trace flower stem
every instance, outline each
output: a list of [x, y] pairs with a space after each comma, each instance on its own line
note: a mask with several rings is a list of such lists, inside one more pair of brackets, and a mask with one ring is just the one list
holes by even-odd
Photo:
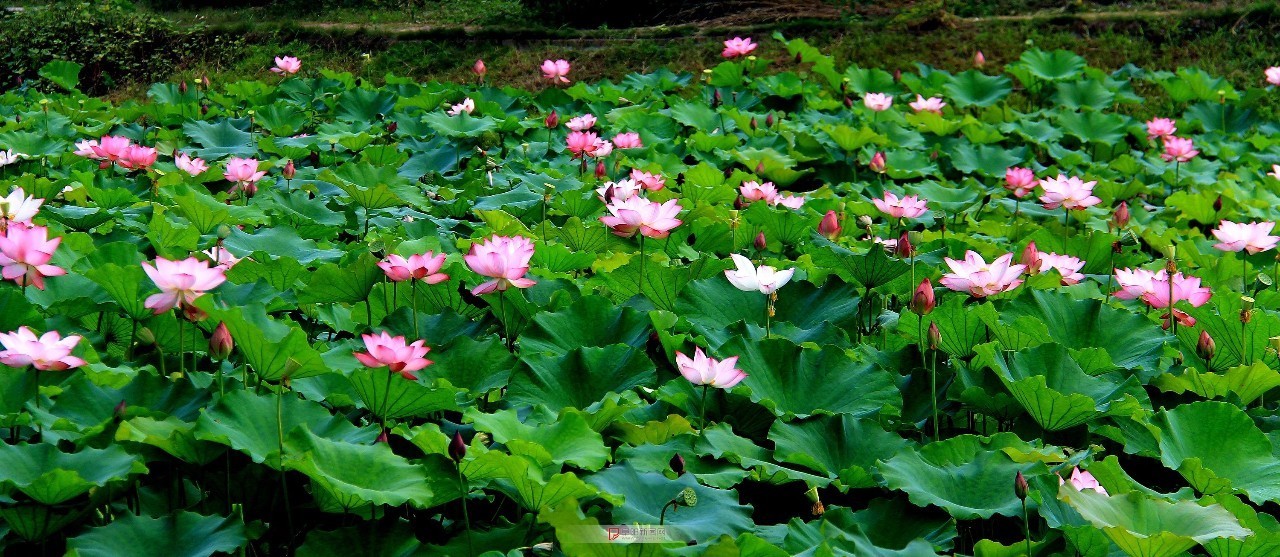
[[638, 293], [643, 295], [643, 287], [645, 276], [645, 237], [642, 233], [639, 238], [640, 255], [639, 272], [639, 276], [637, 282], [637, 289]]
[[414, 338], [419, 340], [418, 305], [417, 297], [416, 293], [417, 281], [411, 281], [411, 285], [412, 307]]
[[[33, 391], [36, 409], [41, 410], [41, 402], [39, 388], [39, 371], [34, 366], [30, 366], [30, 373], [33, 386]], [[41, 440], [43, 440], [42, 424], [37, 417], [33, 415], [32, 418], [36, 425], [38, 435]]]
[[937, 405], [937, 385], [936, 362], [937, 355], [935, 350], [930, 350], [931, 358], [930, 366], [931, 386], [931, 403], [933, 423], [932, 427], [934, 440], [935, 442], [939, 440], [939, 427]]
[[1026, 500], [1022, 499], [1022, 507], [1024, 523], [1024, 535], [1026, 536], [1027, 554], [1028, 557], [1032, 556], [1031, 547], [1031, 540], [1029, 530], [1029, 521]]
[[695, 436], [691, 445], [691, 451], [696, 449], [696, 445], [697, 439], [703, 435], [706, 428], [706, 400], [709, 389], [709, 385], [703, 384], [703, 388], [699, 410], [700, 414], [699, 423], [699, 431], [697, 436]]
[[178, 319], [179, 345], [178, 353], [179, 357], [179, 373], [185, 375], [185, 353], [184, 330], [184, 320], [180, 315]]
[[279, 461], [279, 477], [284, 500], [288, 528], [291, 539], [294, 532], [294, 526], [292, 514], [292, 506], [290, 500], [284, 466], [285, 454], [283, 435], [284, 436], [282, 415], [283, 395], [285, 388], [283, 380], [278, 386], [276, 410], [278, 439]]
[[464, 519], [464, 523], [466, 528], [468, 549], [469, 555], [475, 556], [472, 540], [471, 526], [466, 499], [469, 492], [468, 486], [464, 480], [460, 467], [457, 470], [459, 485], [462, 492], [461, 502]]

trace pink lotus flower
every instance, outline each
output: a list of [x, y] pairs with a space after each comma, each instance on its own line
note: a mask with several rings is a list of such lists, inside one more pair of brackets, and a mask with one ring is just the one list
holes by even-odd
[[8, 226], [4, 236], [0, 236], [0, 275], [6, 280], [13, 280], [20, 286], [33, 285], [39, 289], [44, 289], [44, 277], [66, 275], [66, 270], [48, 263], [61, 241], [60, 237], [49, 240], [47, 236], [48, 230], [40, 226], [28, 227], [24, 225]]
[[207, 171], [208, 167], [205, 161], [200, 158], [192, 158], [185, 153], [180, 152], [175, 157], [175, 164], [179, 170], [185, 171], [192, 176], [197, 176]]
[[[1201, 282], [1198, 277], [1187, 276], [1182, 273], [1175, 274], [1172, 279], [1172, 290], [1170, 286], [1170, 281], [1165, 271], [1160, 271], [1151, 279], [1150, 290], [1142, 294], [1143, 301], [1154, 308], [1167, 308], [1180, 301], [1186, 301], [1194, 307], [1199, 307], [1208, 301], [1212, 295], [1209, 288], [1200, 286]], [[1172, 304], [1169, 298], [1172, 293]]]
[[1238, 252], [1243, 250], [1250, 254], [1254, 254], [1273, 249], [1280, 240], [1280, 237], [1269, 235], [1276, 223], [1270, 221], [1264, 222], [1254, 222], [1247, 224], [1224, 221], [1211, 233], [1220, 241], [1213, 246], [1218, 250]]
[[1068, 177], [1060, 173], [1059, 177], [1040, 180], [1040, 185], [1046, 193], [1040, 197], [1046, 209], [1055, 209], [1061, 206], [1067, 209], [1083, 209], [1098, 204], [1102, 200], [1092, 194], [1096, 181], [1083, 182], [1079, 177]]
[[584, 132], [594, 127], [597, 122], [596, 117], [590, 113], [572, 118], [566, 123], [566, 127], [572, 131]]
[[892, 96], [880, 93], [866, 93], [863, 99], [864, 105], [873, 111], [877, 112], [886, 110], [891, 107], [893, 100]]
[[927, 212], [927, 201], [922, 199], [915, 195], [904, 196], [901, 200], [894, 193], [885, 191], [883, 199], [872, 199], [875, 206], [882, 212], [894, 218], [916, 218]]
[[0, 333], [0, 342], [5, 348], [0, 354], [0, 363], [15, 368], [22, 368], [29, 365], [40, 371], [60, 371], [80, 367], [87, 364], [84, 360], [70, 355], [82, 337], [78, 335], [70, 335], [63, 339], [57, 331], [49, 331], [38, 337], [29, 327], [21, 326], [16, 332]]
[[621, 201], [629, 199], [638, 195], [642, 188], [640, 184], [631, 179], [625, 179], [615, 182], [607, 182], [601, 187], [596, 190], [599, 198], [603, 203], [607, 204], [617, 201]]
[[724, 41], [724, 48], [722, 52], [722, 57], [727, 58], [734, 58], [748, 55], [754, 51], [758, 45], [749, 38], [733, 37], [735, 38]]
[[1146, 123], [1147, 134], [1150, 141], [1161, 137], [1172, 136], [1176, 131], [1176, 124], [1174, 120], [1166, 118], [1154, 118]]
[[828, 239], [833, 241], [839, 236], [842, 229], [840, 222], [839, 217], [835, 211], [829, 210], [820, 221], [817, 229], [820, 234]]
[[104, 136], [92, 148], [96, 158], [113, 164], [125, 157], [132, 143], [129, 138], [120, 136]]
[[[1073, 468], [1070, 478], [1071, 485], [1078, 491], [1092, 490], [1103, 495], [1110, 495], [1089, 472], [1080, 470], [1077, 466]], [[1059, 482], [1060, 486], [1066, 483], [1059, 475]]]
[[1268, 67], [1264, 72], [1265, 77], [1267, 82], [1273, 85], [1280, 85], [1280, 67]]
[[138, 145], [130, 145], [123, 156], [116, 162], [123, 168], [131, 170], [146, 169], [153, 165], [157, 158], [157, 149]]
[[643, 147], [643, 143], [638, 133], [634, 132], [626, 132], [615, 135], [612, 141], [615, 147], [619, 149], [628, 149], [641, 148]]
[[476, 273], [494, 279], [479, 285], [471, 290], [474, 295], [481, 295], [506, 290], [513, 286], [517, 288], [527, 288], [537, 283], [533, 280], [524, 277], [528, 270], [530, 260], [534, 252], [534, 247], [530, 240], [522, 236], [514, 236], [510, 237], [495, 235], [478, 244], [472, 244], [471, 249], [464, 259], [470, 269]]
[[1075, 257], [1051, 253], [1037, 252], [1034, 263], [1027, 265], [1029, 274], [1038, 274], [1045, 273], [1051, 270], [1055, 270], [1062, 276], [1062, 285], [1070, 285], [1079, 283], [1085, 277], [1080, 271], [1086, 263]]
[[806, 200], [803, 195], [791, 195], [789, 194], [784, 196], [780, 195], [776, 197], [770, 204], [775, 206], [780, 205], [795, 210], [800, 209], [804, 204]]
[[28, 196], [22, 188], [18, 186], [9, 195], [0, 199], [0, 230], [4, 230], [9, 223], [15, 223], [30, 224], [32, 219], [36, 215], [44, 200]]
[[772, 182], [764, 182], [763, 184], [753, 181], [746, 181], [741, 184], [740, 188], [740, 192], [744, 199], [748, 201], [764, 201], [772, 203], [779, 195], [776, 188]]
[[1024, 282], [1020, 277], [1026, 267], [1020, 264], [1012, 264], [1013, 254], [1006, 254], [999, 257], [989, 264], [976, 252], [967, 251], [963, 261], [943, 258], [953, 273], [944, 274], [939, 283], [953, 291], [967, 292], [974, 297], [981, 298], [1012, 290]]
[[290, 75], [295, 74], [301, 69], [301, 63], [298, 58], [289, 56], [274, 58], [275, 66], [270, 70], [274, 73], [285, 75]]
[[570, 63], [562, 59], [554, 61], [550, 60], [545, 60], [540, 67], [544, 78], [553, 81], [558, 81], [564, 83], [568, 83], [571, 81], [566, 77], [570, 70]]
[[585, 132], [575, 131], [569, 133], [566, 138], [566, 143], [568, 150], [572, 153], [574, 158], [580, 158], [584, 156], [588, 156], [597, 149], [600, 139], [594, 132]]
[[425, 340], [418, 340], [408, 345], [404, 336], [391, 336], [384, 331], [378, 335], [366, 334], [361, 335], [367, 351], [352, 353], [364, 366], [371, 368], [388, 367], [391, 372], [396, 373], [409, 380], [417, 380], [416, 372], [434, 363], [424, 357], [431, 349], [425, 346]]
[[475, 109], [475, 103], [470, 97], [466, 98], [460, 103], [453, 105], [446, 113], [451, 116], [456, 116], [463, 113], [472, 114]]
[[211, 248], [202, 252], [216, 267], [226, 270], [231, 268], [239, 262], [242, 258], [237, 257], [225, 248], [219, 245]]
[[718, 360], [707, 357], [700, 347], [695, 349], [695, 353], [692, 359], [680, 352], [676, 352], [676, 359], [677, 367], [683, 377], [695, 385], [701, 385], [725, 389], [731, 388], [747, 377], [746, 373], [735, 367], [738, 359], [736, 356]]
[[430, 251], [420, 254], [414, 254], [407, 258], [392, 254], [377, 264], [391, 281], [400, 282], [412, 279], [422, 281], [428, 284], [436, 284], [449, 279], [448, 275], [439, 272], [443, 266], [446, 257], [444, 253], [437, 254]]
[[657, 191], [665, 188], [665, 178], [660, 174], [653, 174], [635, 169], [633, 169], [630, 175], [632, 180], [641, 185], [648, 191]]
[[86, 139], [75, 142], [75, 145], [77, 149], [73, 154], [80, 156], [94, 159], [98, 159], [100, 158], [95, 149], [100, 143], [96, 140]]
[[185, 310], [198, 298], [225, 281], [225, 269], [219, 266], [210, 268], [208, 262], [192, 257], [183, 260], [173, 261], [157, 257], [154, 266], [144, 262], [141, 267], [162, 292], [148, 296], [143, 305], [158, 315], [179, 306]]
[[259, 161], [252, 158], [240, 158], [232, 157], [227, 163], [224, 178], [229, 181], [235, 183], [239, 186], [255, 184], [265, 176], [266, 172], [258, 170], [259, 166]]
[[732, 285], [740, 290], [748, 292], [756, 291], [766, 295], [771, 294], [789, 282], [795, 272], [794, 268], [779, 271], [770, 266], [763, 265], [757, 268], [750, 260], [740, 254], [732, 253], [731, 257], [736, 265], [736, 270], [725, 270], [726, 277]]
[[908, 104], [909, 106], [918, 113], [921, 112], [929, 112], [941, 115], [942, 109], [946, 104], [940, 97], [933, 97], [926, 99], [917, 93], [917, 100]]
[[472, 72], [482, 79], [486, 75], [487, 71], [487, 67], [482, 59], [477, 59], [472, 67]]
[[[1144, 269], [1125, 269], [1115, 269], [1115, 281], [1121, 289], [1114, 295], [1120, 299], [1136, 299], [1141, 297], [1152, 290], [1152, 282], [1158, 273]], [[1159, 271], [1162, 277], [1165, 271]]]
[[589, 155], [595, 158], [603, 158], [611, 154], [614, 147], [612, 142], [605, 140], [598, 140], [594, 146], [588, 152]]
[[1173, 136], [1167, 136], [1163, 138], [1164, 140], [1164, 151], [1160, 157], [1167, 162], [1171, 162], [1176, 161], [1180, 163], [1189, 161], [1200, 152], [1194, 148], [1192, 139], [1188, 138], [1180, 138]]
[[1010, 167], [1006, 171], [1004, 188], [1012, 192], [1015, 197], [1020, 198], [1024, 197], [1031, 192], [1038, 183], [1033, 171], [1029, 168], [1017, 167]]
[[606, 206], [610, 215], [600, 217], [601, 221], [612, 229], [613, 234], [624, 237], [633, 237], [638, 231], [642, 236], [658, 239], [667, 237], [670, 231], [683, 223], [680, 219], [675, 218], [683, 208], [675, 199], [662, 203], [652, 202], [640, 196], [635, 196], [625, 200], [616, 200]]

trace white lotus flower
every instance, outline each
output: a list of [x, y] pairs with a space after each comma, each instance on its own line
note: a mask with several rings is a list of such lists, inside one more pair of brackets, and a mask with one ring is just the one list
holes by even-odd
[[770, 266], [755, 267], [748, 258], [738, 254], [730, 254], [737, 266], [737, 270], [726, 270], [725, 274], [729, 281], [737, 288], [744, 291], [756, 291], [767, 295], [772, 293], [788, 283], [795, 272], [794, 268], [779, 271]]

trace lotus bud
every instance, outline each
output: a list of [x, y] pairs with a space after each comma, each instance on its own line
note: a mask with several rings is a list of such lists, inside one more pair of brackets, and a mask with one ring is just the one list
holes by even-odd
[[287, 383], [290, 377], [302, 367], [300, 362], [291, 357], [286, 360], [283, 376], [283, 380]]
[[559, 121], [559, 117], [557, 112], [554, 109], [551, 113], [546, 116], [544, 123], [547, 128], [557, 128]]
[[458, 463], [465, 457], [468, 448], [460, 432], [456, 431], [448, 447], [448, 452], [451, 459]]
[[854, 105], [854, 104], [853, 100], [849, 97], [845, 96], [847, 97], [844, 97], [844, 103], [846, 107], [851, 109]]
[[974, 67], [979, 68], [983, 67], [986, 62], [983, 54], [980, 50], [975, 53], [973, 60]]
[[313, 167], [317, 167], [320, 166], [320, 155], [319, 151], [314, 151], [310, 153], [310, 162]]
[[1222, 211], [1223, 205], [1222, 196], [1218, 195], [1215, 200], [1212, 206], [1215, 212], [1218, 212]]
[[282, 169], [282, 173], [283, 177], [287, 180], [292, 180], [296, 174], [296, 166], [293, 160], [289, 160]]
[[735, 198], [733, 206], [735, 211], [739, 211], [744, 210], [747, 204], [745, 200], [740, 196]]
[[202, 102], [200, 110], [202, 115], [207, 115], [209, 111], [209, 105], [207, 104], [203, 104]]
[[386, 429], [382, 429], [379, 434], [375, 440], [375, 444], [389, 444], [389, 437]]
[[859, 224], [863, 227], [868, 229], [873, 228], [874, 222], [869, 215], [862, 215], [858, 217]]
[[915, 253], [915, 249], [913, 245], [910, 241], [908, 233], [905, 230], [900, 236], [895, 244], [893, 252], [896, 257], [903, 258], [909, 258], [913, 257]]
[[684, 474], [686, 470], [686, 463], [683, 457], [679, 453], [675, 453], [669, 462], [670, 468], [675, 472], [678, 477]]
[[395, 134], [398, 129], [398, 122], [392, 121], [386, 126], [387, 134]]
[[794, 63], [799, 64], [803, 63], [803, 58], [801, 52], [796, 52], [795, 56], [794, 57]]
[[765, 123], [767, 127], [773, 127], [775, 123], [775, 119], [773, 114], [771, 111], [766, 117]]
[[604, 161], [598, 161], [595, 170], [595, 176], [600, 179], [606, 178], [607, 174], [607, 168]]
[[755, 168], [755, 174], [760, 175], [762, 175], [765, 171], [765, 167], [763, 163], [763, 161], [759, 161]]
[[749, 121], [749, 125], [750, 129], [754, 130], [758, 129], [758, 125], [757, 118], [753, 116]]
[[127, 407], [126, 401], [122, 399], [113, 409], [113, 416], [117, 419], [122, 419], [124, 418]]
[[180, 83], [178, 89], [181, 94], [186, 94], [188, 91], [188, 86], [186, 81], [185, 80], [181, 82]]
[[156, 338], [154, 332], [148, 327], [143, 327], [138, 330], [137, 339], [140, 344], [145, 345], [150, 345], [156, 343]]
[[487, 71], [486, 65], [482, 59], [477, 59], [471, 68], [474, 74], [476, 74], [479, 78], [483, 78], [486, 75]]
[[928, 314], [935, 308], [936, 304], [934, 289], [930, 280], [926, 277], [915, 290], [909, 304], [909, 309], [918, 316], [923, 316]]
[[697, 241], [696, 236], [697, 235], [691, 232], [687, 237], [686, 240], [687, 244], [691, 246], [695, 245]]
[[715, 107], [719, 106], [723, 101], [722, 95], [719, 89], [715, 89], [713, 97], [713, 102], [712, 106]]
[[841, 229], [838, 216], [835, 211], [829, 210], [821, 220], [818, 226], [818, 232], [829, 240], [834, 240], [839, 236]]
[[1216, 349], [1216, 345], [1214, 341], [1207, 331], [1202, 330], [1196, 346], [1196, 354], [1207, 362], [1213, 359]]
[[927, 335], [928, 337], [929, 349], [935, 351], [939, 349], [941, 338], [941, 334], [935, 322], [931, 322], [928, 328]]
[[1028, 483], [1021, 471], [1017, 471], [1015, 478], [1014, 487], [1016, 496], [1022, 501], [1026, 499], [1029, 487]]
[[1021, 255], [1019, 263], [1026, 266], [1028, 271], [1033, 274], [1039, 272], [1039, 253], [1036, 244], [1032, 240], [1024, 249]]
[[874, 172], [883, 173], [886, 168], [886, 163], [884, 155], [882, 152], [876, 152], [873, 156], [869, 164], [869, 168]]
[[754, 239], [754, 246], [757, 250], [762, 251], [767, 250], [767, 240], [765, 235], [763, 231], [758, 233]]
[[225, 360], [231, 353], [234, 347], [234, 341], [227, 327], [224, 322], [219, 322], [212, 334], [209, 341], [209, 353], [210, 357], [216, 360]]
[[895, 69], [893, 73], [893, 81], [896, 82], [900, 82], [901, 80], [902, 74], [900, 69]]

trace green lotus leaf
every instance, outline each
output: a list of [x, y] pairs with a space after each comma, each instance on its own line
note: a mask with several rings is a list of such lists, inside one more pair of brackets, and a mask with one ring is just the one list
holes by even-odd
[[654, 365], [641, 350], [625, 345], [615, 344], [610, 346], [578, 348], [560, 355], [546, 354], [526, 354], [521, 356], [521, 364], [514, 370], [506, 399], [512, 403], [539, 405], [556, 412], [568, 407], [588, 409], [605, 398], [606, 393], [619, 393], [643, 385], [652, 385], [656, 378]]
[[1131, 376], [1123, 380], [1092, 376], [1085, 373], [1067, 349], [1057, 344], [1046, 344], [1013, 353], [998, 352], [992, 343], [977, 346], [978, 355], [996, 374], [1028, 413], [1046, 430], [1055, 431], [1069, 428], [1086, 422], [1107, 411], [1112, 403], [1127, 395], [1139, 399], [1146, 398], [1136, 379]]
[[434, 412], [459, 410], [458, 396], [462, 391], [454, 387], [444, 380], [439, 380], [429, 386], [418, 381], [407, 379], [385, 368], [359, 368], [352, 371], [348, 378], [364, 406], [382, 419], [393, 419], [414, 416], [423, 416]]
[[434, 470], [411, 463], [402, 457], [395, 455], [385, 443], [359, 444], [333, 440], [320, 436], [305, 428], [298, 428], [288, 435], [283, 463], [286, 469], [301, 472], [339, 501], [342, 507], [348, 509], [370, 504], [395, 506], [410, 503], [420, 508], [429, 508], [457, 498], [460, 494], [457, 481], [441, 465]]
[[[342, 416], [333, 416], [319, 404], [302, 400], [291, 394], [278, 401], [275, 396], [255, 394], [246, 390], [238, 390], [227, 394], [199, 417], [195, 431], [196, 439], [227, 445], [247, 455], [255, 462], [278, 468], [281, 432], [287, 437], [296, 429], [301, 428], [334, 442], [351, 443], [371, 443], [379, 433], [375, 429], [355, 427]], [[281, 405], [279, 415], [282, 420], [277, 426], [277, 402]]]
[[141, 516], [127, 513], [107, 525], [91, 529], [80, 535], [68, 540], [68, 555], [79, 557], [206, 557], [219, 553], [231, 553], [249, 542], [249, 533], [240, 517], [205, 516], [194, 512], [179, 511], [168, 516], [158, 517]]
[[975, 106], [984, 107], [993, 105], [1006, 97], [1012, 90], [1012, 83], [1007, 77], [986, 75], [975, 70], [968, 70], [956, 75], [944, 86], [948, 97], [953, 100], [957, 106], [962, 107]]
[[716, 357], [738, 356], [737, 367], [748, 374], [740, 384], [750, 389], [750, 398], [784, 418], [829, 414], [846, 414], [856, 416], [872, 416], [884, 408], [901, 406], [901, 395], [891, 374], [871, 362], [858, 360], [853, 354], [830, 345], [817, 349], [800, 347], [787, 340], [770, 338], [754, 341], [739, 337], [721, 346]]
[[1237, 397], [1243, 405], [1248, 405], [1275, 387], [1280, 387], [1280, 373], [1261, 362], [1255, 362], [1251, 365], [1233, 367], [1222, 373], [1202, 372], [1195, 368], [1188, 368], [1180, 375], [1162, 374], [1151, 383], [1165, 390], [1179, 393], [1193, 392], [1203, 397], [1219, 399], [1231, 396]]
[[1160, 412], [1155, 422], [1160, 429], [1159, 443], [1161, 460], [1167, 467], [1177, 470], [1201, 493], [1215, 494], [1233, 489], [1244, 491], [1255, 503], [1280, 500], [1280, 462], [1273, 453], [1271, 442], [1246, 413], [1233, 404], [1205, 401], [1183, 404]]
[[603, 467], [610, 456], [600, 435], [591, 429], [581, 414], [574, 411], [563, 412], [554, 422], [546, 423], [521, 422], [514, 410], [485, 413], [469, 408], [464, 417], [473, 422], [478, 431], [489, 432], [497, 443], [508, 443], [514, 441], [535, 443], [546, 449], [555, 464], [570, 464], [586, 470], [597, 470]]
[[56, 505], [84, 494], [97, 487], [105, 486], [110, 482], [124, 480], [134, 475], [147, 473], [147, 468], [137, 456], [128, 453], [120, 445], [112, 445], [105, 449], [85, 448], [73, 453], [63, 452], [51, 444], [0, 445], [0, 486], [19, 491], [34, 500], [47, 505]]
[[823, 474], [832, 479], [839, 478], [844, 488], [864, 488], [878, 485], [873, 476], [877, 461], [890, 459], [909, 444], [897, 434], [885, 431], [878, 423], [865, 418], [859, 419], [847, 414], [840, 416], [823, 416], [791, 423], [775, 422], [769, 433], [769, 439], [774, 442], [774, 457], [779, 461], [800, 465]]
[[606, 298], [595, 296], [583, 296], [563, 311], [541, 313], [533, 317], [531, 324], [521, 335], [521, 345], [524, 352], [547, 352], [561, 354], [578, 347], [592, 346], [597, 347], [622, 344], [638, 348], [643, 347], [648, 338], [648, 316], [630, 307], [618, 307]]
[[[710, 539], [722, 534], [733, 535], [750, 529], [753, 524], [750, 518], [752, 508], [748, 505], [742, 505], [736, 492], [700, 485], [690, 473], [671, 479], [657, 472], [642, 472], [624, 463], [586, 477], [588, 482], [601, 490], [622, 498], [621, 504], [613, 505], [612, 519], [615, 524], [664, 524], [670, 537], [678, 541]], [[695, 505], [663, 509], [672, 500], [685, 501], [682, 491], [692, 490], [696, 499]]]
[[1025, 65], [1032, 75], [1044, 80], [1053, 81], [1058, 81], [1076, 77], [1084, 70], [1086, 63], [1084, 58], [1071, 52], [1063, 50], [1057, 50], [1048, 52], [1038, 49], [1033, 49], [1024, 52], [1020, 58], [1020, 62]]
[[1090, 490], [1078, 491], [1064, 484], [1057, 496], [1069, 504], [1094, 526], [1100, 529], [1127, 554], [1133, 557], [1174, 557], [1197, 545], [1223, 538], [1242, 539], [1252, 534], [1229, 511], [1217, 504], [1202, 506], [1192, 501], [1174, 502], [1149, 496], [1138, 492], [1109, 496]]
[[994, 515], [1020, 516], [1022, 505], [1012, 489], [1010, 479], [1020, 472], [1028, 476], [1046, 470], [1042, 463], [1017, 463], [1006, 454], [1005, 449], [1031, 450], [1031, 446], [1011, 433], [1002, 433], [987, 437], [963, 435], [928, 444], [916, 450], [903, 451], [878, 465], [887, 487], [905, 491], [915, 505], [937, 505], [958, 519], [989, 518]]

